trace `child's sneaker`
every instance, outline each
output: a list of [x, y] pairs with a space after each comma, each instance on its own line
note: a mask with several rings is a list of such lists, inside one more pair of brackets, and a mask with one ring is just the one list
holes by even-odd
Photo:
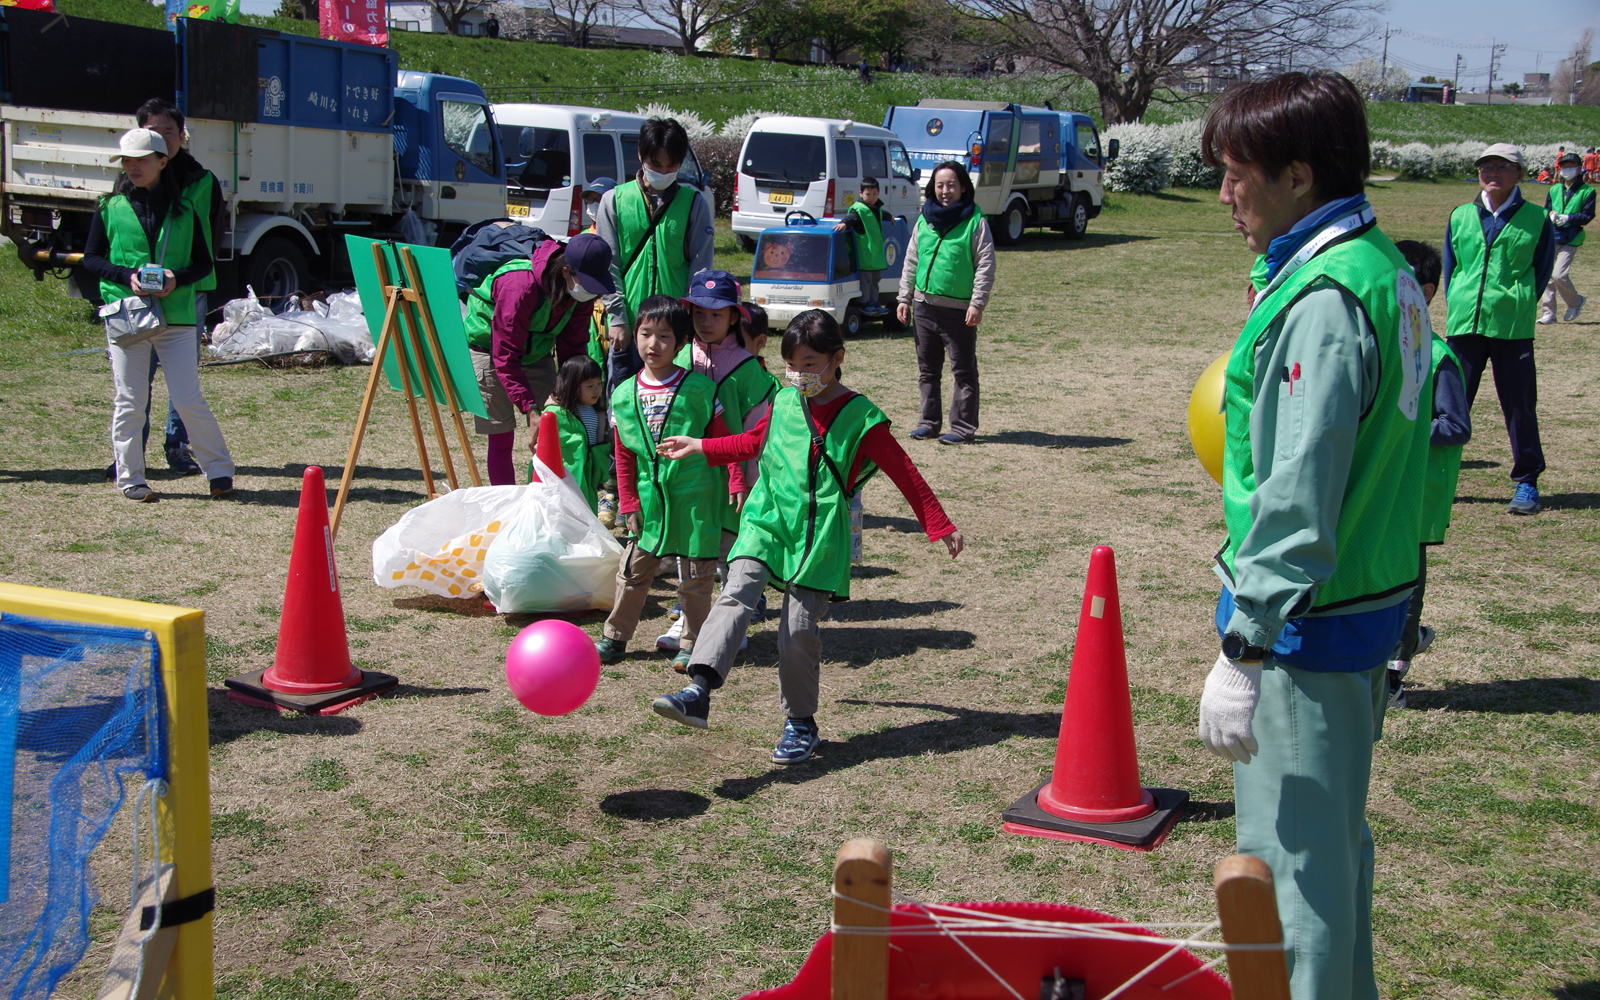
[[783, 733], [772, 754], [772, 762], [780, 764], [796, 764], [809, 759], [814, 753], [820, 741], [818, 728], [814, 720], [788, 718], [785, 723]]
[[657, 649], [664, 651], [679, 651], [681, 638], [684, 627], [684, 619], [680, 616], [676, 616], [667, 632], [659, 636], [656, 641]]
[[678, 673], [683, 674], [688, 674], [692, 653], [692, 649], [679, 649], [674, 658], [673, 663], [673, 670]]
[[678, 621], [681, 617], [682, 613], [681, 602], [675, 602], [673, 606], [669, 611], [667, 616], [670, 621]]
[[615, 528], [617, 521], [617, 501], [609, 496], [603, 495], [598, 498], [597, 519], [607, 528]]
[[[1387, 670], [1387, 676], [1389, 692], [1388, 709], [1402, 709], [1407, 707], [1406, 695], [1403, 683], [1404, 670], [1396, 670], [1393, 665]], [[1405, 661], [1393, 661], [1397, 663], [1404, 663], [1408, 667], [1409, 663]]]
[[676, 692], [662, 695], [652, 703], [652, 708], [658, 715], [687, 726], [698, 728], [708, 728], [709, 700], [709, 692], [697, 684], [691, 684]]
[[607, 665], [615, 664], [625, 657], [626, 642], [621, 640], [615, 640], [603, 635], [594, 641], [601, 663]]

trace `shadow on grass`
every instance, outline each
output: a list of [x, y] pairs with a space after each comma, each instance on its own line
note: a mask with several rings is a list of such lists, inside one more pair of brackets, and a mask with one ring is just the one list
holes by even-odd
[[1191, 800], [1184, 807], [1183, 813], [1176, 822], [1181, 823], [1209, 823], [1233, 818], [1235, 814], [1235, 803], [1231, 801], [1217, 802]]
[[[1591, 510], [1600, 509], [1600, 493], [1583, 492], [1579, 493], [1541, 494], [1540, 500], [1544, 510]], [[1453, 501], [1458, 504], [1487, 504], [1504, 505], [1510, 502], [1512, 489], [1508, 488], [1506, 495], [1497, 497], [1484, 497], [1456, 496]]]
[[705, 813], [710, 807], [710, 800], [704, 796], [687, 791], [653, 788], [610, 794], [600, 801], [599, 807], [602, 812], [621, 819], [650, 822], [691, 818]]
[[[12, 469], [0, 470], [0, 484], [30, 482], [60, 484], [110, 483], [104, 475], [105, 465], [90, 469], [68, 469], [64, 468], [19, 470]], [[236, 466], [235, 477], [289, 478], [300, 481], [307, 464], [286, 464], [280, 467]], [[357, 466], [356, 480], [422, 481], [421, 470], [413, 469]], [[147, 466], [147, 477], [152, 480], [173, 480], [192, 477], [177, 477], [162, 465]], [[342, 467], [323, 466], [325, 478], [331, 489], [335, 489], [342, 474]], [[446, 482], [442, 469], [434, 475], [438, 483]], [[278, 491], [251, 491], [252, 495], [277, 492]], [[362, 490], [352, 490], [352, 496]], [[294, 492], [297, 501], [297, 488]]]
[[873, 579], [900, 575], [899, 571], [888, 567], [859, 565], [852, 565], [850, 575], [852, 579]]
[[[884, 516], [864, 513], [863, 518], [863, 529], [887, 528], [904, 533], [918, 534], [922, 532], [921, 524], [914, 518]], [[890, 575], [896, 572], [891, 570], [878, 575]], [[853, 567], [852, 576], [854, 577], [856, 571]]]
[[1407, 688], [1407, 706], [1420, 710], [1438, 709], [1506, 714], [1600, 714], [1600, 681], [1588, 678], [1563, 677], [1559, 678], [1534, 678], [1481, 682], [1445, 682], [1443, 689]]
[[[296, 487], [291, 489], [276, 489], [256, 490], [239, 488], [226, 502], [246, 506], [266, 506], [290, 508], [299, 508], [301, 489]], [[392, 505], [414, 505], [427, 498], [420, 490], [393, 489], [374, 487], [353, 486], [348, 494], [347, 503], [360, 501]]]
[[1120, 446], [1130, 443], [1132, 439], [1113, 437], [1052, 434], [1034, 431], [1003, 431], [995, 434], [982, 436], [978, 442], [988, 444], [1012, 444], [1057, 449], [1089, 449]]
[[425, 687], [402, 683], [390, 691], [378, 696], [382, 699], [423, 698], [453, 697], [488, 693], [490, 689], [481, 687]]
[[1500, 468], [1502, 464], [1498, 462], [1489, 460], [1465, 460], [1460, 463], [1460, 469], [1489, 469]]
[[[1160, 237], [1136, 234], [1095, 232], [1091, 221], [1091, 229], [1082, 239], [1072, 240], [1059, 233], [1030, 231], [1024, 235], [1023, 241], [1016, 246], [995, 248], [1000, 252], [1009, 253], [1050, 252], [1062, 250], [1080, 250], [1155, 240]], [[1195, 200], [1174, 195], [1171, 200], [1186, 201]]]
[[907, 602], [891, 599], [875, 599], [871, 600], [854, 600], [837, 604], [830, 611], [829, 620], [844, 622], [863, 622], [895, 620], [926, 616], [961, 607], [960, 603], [942, 600]]
[[528, 612], [506, 613], [503, 620], [507, 626], [520, 629], [535, 622], [545, 620], [559, 620], [579, 625], [604, 621], [608, 613], [598, 610], [574, 613], [540, 612]]
[[1055, 736], [1059, 732], [1060, 713], [1009, 713], [977, 710], [933, 704], [840, 699], [842, 704], [897, 708], [912, 708], [947, 713], [949, 718], [930, 719], [887, 730], [860, 734], [842, 742], [823, 739], [815, 757], [799, 765], [781, 766], [757, 776], [724, 780], [714, 791], [716, 797], [740, 801], [773, 785], [797, 785], [869, 761], [920, 756], [929, 753], [955, 753], [1000, 743], [1016, 735], [1044, 738]]
[[299, 713], [280, 713], [273, 710], [240, 704], [228, 698], [223, 688], [209, 688], [207, 692], [210, 744], [214, 746], [226, 744], [260, 731], [295, 736], [350, 736], [362, 730], [363, 724], [360, 719], [344, 715], [312, 716]]
[[[976, 636], [971, 631], [951, 629], [913, 628], [908, 629], [829, 624], [824, 626], [825, 639], [821, 656], [824, 663], [836, 666], [861, 667], [882, 659], [891, 659], [909, 655], [923, 649], [966, 650], [975, 646]], [[777, 661], [777, 630], [751, 634], [749, 663], [753, 666], [774, 666]]]
[[1557, 1000], [1600, 1000], [1600, 980], [1578, 981], [1566, 983], [1560, 987], [1552, 989], [1549, 994]]
[[395, 598], [391, 605], [398, 609], [451, 614], [466, 617], [496, 617], [498, 613], [490, 608], [482, 595], [457, 599], [434, 595], [424, 595], [415, 597]]

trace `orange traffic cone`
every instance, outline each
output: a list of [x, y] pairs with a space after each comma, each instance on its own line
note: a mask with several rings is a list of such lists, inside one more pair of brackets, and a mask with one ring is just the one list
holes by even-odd
[[1140, 787], [1113, 551], [1109, 546], [1096, 546], [1092, 554], [1069, 677], [1052, 780], [1026, 794], [1003, 813], [1004, 829], [1011, 833], [1109, 844], [1119, 848], [1147, 851], [1161, 844], [1189, 798], [1186, 791]]
[[[560, 444], [560, 433], [558, 419], [555, 413], [544, 411], [540, 417], [539, 430], [535, 447], [535, 453], [539, 461], [556, 474], [558, 478], [566, 478], [566, 472]], [[529, 466], [530, 482], [538, 482], [540, 479], [531, 460]]]
[[396, 676], [355, 668], [350, 659], [331, 538], [323, 472], [318, 466], [305, 469], [274, 664], [269, 670], [227, 678], [228, 698], [245, 704], [324, 715], [337, 713], [398, 685]]

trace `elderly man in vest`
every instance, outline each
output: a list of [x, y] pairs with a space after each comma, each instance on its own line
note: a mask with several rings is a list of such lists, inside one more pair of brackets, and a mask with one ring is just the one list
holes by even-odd
[[1510, 439], [1513, 462], [1510, 479], [1517, 484], [1508, 512], [1532, 516], [1542, 509], [1536, 481], [1545, 468], [1536, 415], [1537, 392], [1534, 347], [1536, 309], [1550, 279], [1556, 258], [1555, 229], [1543, 210], [1522, 197], [1523, 157], [1516, 145], [1501, 143], [1489, 146], [1476, 162], [1481, 196], [1452, 212], [1446, 230], [1440, 291], [1447, 299], [1447, 342], [1463, 365], [1469, 404], [1475, 399], [1486, 365], [1493, 368], [1495, 386]]
[[1370, 159], [1364, 103], [1351, 82], [1336, 73], [1290, 73], [1230, 89], [1214, 106], [1203, 133], [1208, 162], [1225, 169], [1220, 198], [1251, 251], [1266, 256], [1266, 279], [1228, 361], [1225, 392], [1224, 513], [1229, 536], [1216, 566], [1223, 588], [1215, 616], [1222, 649], [1204, 686], [1198, 730], [1206, 747], [1234, 763], [1238, 850], [1266, 860], [1274, 875], [1295, 1000], [1376, 1000], [1370, 917], [1374, 848], [1365, 813], [1372, 754], [1387, 700], [1385, 665], [1400, 641], [1415, 580], [1430, 422], [1430, 331], [1424, 294], [1399, 252], [1379, 228], [1363, 192]]

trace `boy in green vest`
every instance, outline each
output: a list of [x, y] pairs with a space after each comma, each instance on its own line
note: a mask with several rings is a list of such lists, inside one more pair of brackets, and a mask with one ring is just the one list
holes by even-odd
[[1513, 463], [1509, 478], [1517, 484], [1507, 512], [1519, 515], [1535, 515], [1542, 509], [1536, 483], [1545, 466], [1536, 413], [1537, 390], [1534, 350], [1536, 304], [1544, 293], [1553, 268], [1556, 249], [1554, 227], [1544, 212], [1522, 197], [1523, 157], [1516, 145], [1501, 143], [1488, 146], [1476, 162], [1481, 193], [1477, 200], [1453, 210], [1446, 228], [1440, 288], [1447, 300], [1447, 340], [1466, 374], [1468, 401], [1474, 401], [1485, 367], [1493, 365], [1495, 386], [1510, 439]]
[[697, 455], [674, 460], [659, 453], [658, 444], [670, 436], [727, 436], [716, 384], [709, 378], [675, 365], [673, 358], [693, 335], [692, 319], [679, 300], [655, 295], [639, 303], [635, 344], [644, 365], [639, 373], [619, 386], [611, 398], [610, 416], [614, 435], [620, 513], [633, 535], [618, 567], [615, 604], [596, 643], [603, 664], [621, 661], [636, 629], [649, 589], [664, 558], [678, 557], [678, 594], [684, 626], [675, 665], [686, 669], [695, 638], [710, 608], [713, 576], [721, 545], [724, 511], [731, 503], [738, 509], [746, 492], [742, 472], [734, 466], [724, 478]]
[[[1450, 519], [1458, 478], [1463, 447], [1471, 438], [1470, 411], [1459, 361], [1444, 340], [1435, 332], [1431, 339], [1432, 393], [1432, 415], [1423, 502], [1423, 525], [1419, 548], [1417, 582], [1411, 598], [1399, 651], [1388, 667], [1389, 708], [1406, 708], [1403, 680], [1414, 656], [1426, 651], [1433, 641], [1435, 631], [1421, 624], [1426, 578], [1427, 546], [1442, 544]], [[1433, 247], [1417, 241], [1405, 240], [1395, 243], [1422, 288], [1425, 297], [1430, 304], [1437, 289], [1442, 267], [1440, 255]]]
[[848, 208], [844, 220], [833, 227], [837, 233], [850, 229], [855, 235], [863, 310], [870, 315], [878, 315], [884, 311], [879, 299], [881, 272], [888, 267], [883, 236], [882, 222], [894, 218], [879, 200], [879, 184], [876, 178], [864, 177], [860, 185], [860, 197]]
[[1581, 158], [1575, 153], [1567, 153], [1560, 161], [1559, 179], [1548, 191], [1546, 205], [1547, 216], [1554, 227], [1557, 250], [1549, 284], [1541, 300], [1540, 324], [1555, 324], [1555, 301], [1558, 292], [1567, 306], [1563, 320], [1571, 323], [1578, 318], [1586, 299], [1577, 293], [1569, 275], [1577, 248], [1585, 241], [1584, 227], [1595, 217], [1596, 192], [1584, 182]]

